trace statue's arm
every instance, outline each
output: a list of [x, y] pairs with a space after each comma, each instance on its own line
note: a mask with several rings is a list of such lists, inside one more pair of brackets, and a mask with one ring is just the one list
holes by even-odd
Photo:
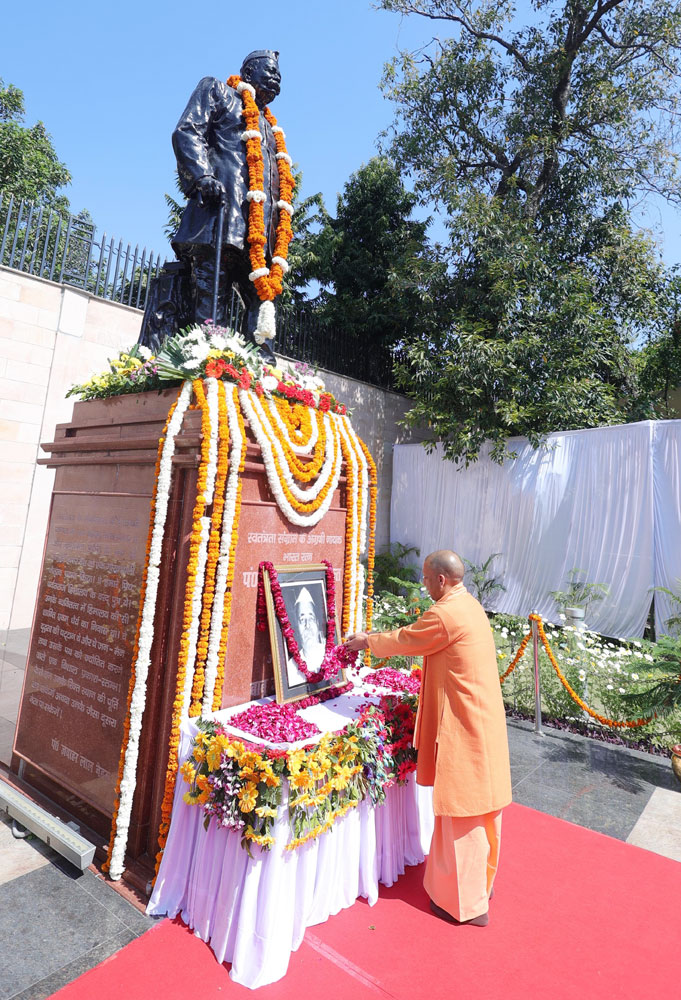
[[[218, 108], [226, 103], [233, 104], [233, 91], [220, 81], [211, 77], [205, 77], [199, 83], [192, 94], [186, 107], [179, 120], [172, 137], [173, 146], [177, 161], [179, 175], [183, 191], [188, 197], [192, 194], [199, 181], [204, 178], [213, 178], [213, 170], [209, 156], [209, 144], [208, 139], [211, 122]], [[204, 185], [198, 184], [200, 190]]]

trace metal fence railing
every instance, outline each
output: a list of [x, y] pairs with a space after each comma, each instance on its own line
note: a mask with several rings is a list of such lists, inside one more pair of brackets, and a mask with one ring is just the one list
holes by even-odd
[[[95, 224], [86, 217], [59, 212], [0, 192], [0, 265], [82, 289], [96, 296], [143, 310], [146, 304], [151, 279], [159, 274], [162, 264], [160, 255], [113, 239], [97, 235]], [[343, 330], [322, 327], [312, 309], [278, 309], [276, 351], [286, 357], [307, 362], [333, 372], [386, 388], [394, 388], [393, 370], [395, 351], [372, 343], [370, 337], [355, 338]], [[239, 298], [233, 290], [229, 313], [229, 326], [238, 327], [242, 308]]]
[[85, 217], [59, 212], [0, 192], [0, 265], [43, 278], [80, 288], [97, 296], [140, 309], [144, 309], [150, 279], [158, 273], [162, 263], [160, 255], [130, 245], [106, 236], [97, 237], [95, 224]]

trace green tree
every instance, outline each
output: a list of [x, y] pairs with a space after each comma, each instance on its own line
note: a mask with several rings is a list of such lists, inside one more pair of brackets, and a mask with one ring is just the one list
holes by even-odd
[[666, 279], [651, 237], [635, 229], [630, 216], [632, 200], [652, 191], [678, 204], [681, 194], [676, 156], [681, 5], [678, 0], [533, 0], [536, 23], [513, 29], [511, 0], [381, 0], [384, 10], [417, 15], [448, 26], [454, 34], [415, 55], [404, 53], [385, 68], [384, 88], [395, 103], [396, 121], [386, 148], [412, 179], [418, 197], [444, 214], [449, 238], [440, 255], [449, 262], [447, 274], [438, 273], [431, 296], [441, 304], [443, 321], [426, 339], [414, 342], [398, 376], [416, 400], [409, 420], [431, 425], [431, 444], [440, 439], [449, 458], [474, 461], [485, 439], [491, 440], [493, 457], [503, 459], [510, 435], [526, 435], [536, 444], [549, 431], [620, 422], [655, 415], [654, 399], [643, 383], [634, 345], [660, 324], [659, 289]]
[[40, 121], [31, 127], [24, 125], [25, 111], [23, 92], [12, 84], [6, 85], [0, 78], [0, 190], [19, 199], [24, 199], [58, 211], [65, 214], [69, 209], [68, 199], [57, 190], [71, 181], [69, 170], [59, 159], [44, 124]]
[[413, 220], [411, 216], [417, 201], [416, 196], [407, 191], [394, 164], [386, 157], [374, 157], [350, 177], [338, 199], [335, 218], [329, 214], [320, 200], [316, 204], [317, 210], [296, 250], [300, 259], [298, 283], [317, 281], [322, 288], [315, 302], [315, 311], [321, 325], [345, 331], [348, 337], [387, 346], [401, 344], [418, 330], [425, 305], [423, 276], [431, 270], [426, 237], [427, 222]]

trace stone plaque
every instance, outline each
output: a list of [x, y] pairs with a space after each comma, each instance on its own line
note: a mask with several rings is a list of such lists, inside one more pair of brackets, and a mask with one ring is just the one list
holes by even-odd
[[44, 561], [14, 747], [15, 753], [106, 815], [112, 814], [130, 675], [149, 518], [149, 498], [142, 496], [95, 496], [55, 494], [53, 501]]
[[316, 526], [302, 529], [288, 522], [275, 504], [248, 499], [242, 503], [235, 567], [232, 613], [227, 648], [223, 707], [228, 707], [274, 691], [273, 665], [268, 631], [262, 632], [256, 630], [256, 608], [258, 569], [261, 560], [302, 569], [308, 564], [316, 564], [327, 558], [335, 569], [337, 617], [340, 623], [343, 597], [343, 573], [345, 553], [345, 509], [331, 508]]

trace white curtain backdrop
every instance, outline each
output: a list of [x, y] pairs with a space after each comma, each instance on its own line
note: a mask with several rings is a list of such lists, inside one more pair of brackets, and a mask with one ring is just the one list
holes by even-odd
[[[422, 557], [439, 548], [452, 548], [477, 565], [493, 553], [502, 553], [491, 566], [507, 588], [491, 601], [494, 610], [523, 615], [535, 610], [550, 620], [556, 620], [557, 610], [548, 592], [564, 588], [571, 568], [583, 569], [588, 581], [608, 584], [609, 596], [589, 608], [586, 624], [607, 636], [641, 636], [648, 616], [653, 588], [657, 583], [677, 590], [681, 571], [681, 505], [680, 472], [681, 421], [649, 422], [551, 434], [542, 448], [535, 450], [524, 438], [510, 442], [518, 457], [499, 466], [484, 452], [479, 461], [465, 470], [443, 460], [439, 449], [429, 455], [421, 445], [397, 445], [394, 452], [391, 515], [391, 541], [419, 547]], [[663, 620], [673, 613], [667, 603], [655, 600]]]
[[[654, 553], [656, 585], [665, 587], [681, 595], [681, 420], [661, 421], [655, 427], [653, 456], [654, 506]], [[681, 607], [662, 593], [657, 592], [655, 596], [656, 628], [658, 634], [665, 630], [665, 622], [672, 615], [681, 613]]]

